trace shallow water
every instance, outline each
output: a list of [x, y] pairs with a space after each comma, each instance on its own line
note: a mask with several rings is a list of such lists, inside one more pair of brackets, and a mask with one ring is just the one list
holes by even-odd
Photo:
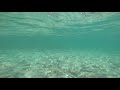
[[0, 12], [0, 78], [120, 78], [120, 22], [120, 12]]

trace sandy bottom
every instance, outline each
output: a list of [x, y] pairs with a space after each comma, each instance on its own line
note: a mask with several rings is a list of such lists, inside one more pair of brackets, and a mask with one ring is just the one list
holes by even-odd
[[100, 51], [94, 50], [43, 50], [33, 49], [29, 50], [20, 49], [16, 50], [0, 50], [0, 78], [119, 78], [120, 76], [120, 56], [118, 55], [114, 55], [105, 53]]

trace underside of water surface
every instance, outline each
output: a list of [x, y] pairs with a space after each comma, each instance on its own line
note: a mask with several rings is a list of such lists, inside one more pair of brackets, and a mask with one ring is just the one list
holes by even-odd
[[0, 78], [120, 78], [120, 12], [0, 12]]

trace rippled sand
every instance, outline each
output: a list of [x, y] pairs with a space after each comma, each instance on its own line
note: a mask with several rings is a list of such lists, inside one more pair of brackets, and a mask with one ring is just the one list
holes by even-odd
[[35, 49], [27, 50], [17, 49], [19, 50], [0, 50], [0, 77], [3, 78], [107, 78], [105, 77], [110, 78], [114, 77], [116, 78], [120, 77], [120, 57], [117, 55], [111, 55], [100, 51], [90, 50], [67, 50], [39, 50]]

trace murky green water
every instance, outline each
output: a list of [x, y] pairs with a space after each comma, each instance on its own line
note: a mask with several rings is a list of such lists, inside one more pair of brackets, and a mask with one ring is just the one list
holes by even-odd
[[120, 22], [120, 12], [0, 12], [0, 78], [120, 78]]

